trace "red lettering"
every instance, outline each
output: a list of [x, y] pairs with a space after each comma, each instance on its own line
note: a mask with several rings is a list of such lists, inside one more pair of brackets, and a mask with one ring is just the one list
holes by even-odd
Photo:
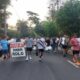
[[17, 48], [24, 47], [24, 44], [22, 43], [11, 43], [10, 46], [12, 48]]

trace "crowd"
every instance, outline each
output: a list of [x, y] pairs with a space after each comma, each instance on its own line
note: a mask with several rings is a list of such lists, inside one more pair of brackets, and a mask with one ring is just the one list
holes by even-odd
[[36, 56], [39, 56], [39, 61], [41, 61], [44, 53], [44, 51], [48, 50], [52, 50], [52, 53], [58, 53], [56, 52], [60, 49], [58, 48], [61, 48], [63, 55], [63, 57], [67, 57], [68, 53], [68, 49], [71, 49], [73, 53], [73, 59], [71, 59], [75, 62], [77, 62], [79, 56], [80, 50], [80, 40], [77, 36], [76, 34], [72, 34], [74, 35], [70, 37], [66, 35], [64, 35], [60, 37], [46, 38], [42, 37], [34, 38], [30, 37], [20, 38], [13, 38], [9, 39], [8, 37], [4, 36], [0, 38], [0, 56], [2, 60], [6, 60], [10, 58], [11, 57], [10, 53], [11, 55], [10, 48], [10, 43], [16, 42], [20, 42], [24, 43], [26, 54], [26, 60], [28, 60], [32, 59], [32, 58], [31, 54], [34, 49], [35, 51]]

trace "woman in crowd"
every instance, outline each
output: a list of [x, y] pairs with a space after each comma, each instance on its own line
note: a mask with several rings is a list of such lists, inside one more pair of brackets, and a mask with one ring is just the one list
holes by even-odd
[[78, 62], [78, 58], [80, 49], [79, 40], [78, 42], [77, 36], [78, 35], [74, 34], [71, 39], [70, 42], [71, 48], [73, 52], [73, 62]]

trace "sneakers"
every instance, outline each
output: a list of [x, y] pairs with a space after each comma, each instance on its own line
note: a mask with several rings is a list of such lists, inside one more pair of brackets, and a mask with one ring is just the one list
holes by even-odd
[[27, 55], [26, 59], [28, 62], [29, 59]]
[[32, 60], [32, 58], [33, 57], [29, 56], [29, 59]]
[[31, 56], [27, 56], [26, 58], [27, 62], [29, 59], [32, 60], [32, 57]]

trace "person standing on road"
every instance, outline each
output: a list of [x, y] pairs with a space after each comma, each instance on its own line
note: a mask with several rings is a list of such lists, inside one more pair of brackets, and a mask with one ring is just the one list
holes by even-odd
[[33, 47], [33, 42], [34, 44], [33, 38], [27, 38], [25, 42], [26, 46], [26, 50], [27, 54], [26, 60], [32, 59], [31, 55]]
[[54, 52], [55, 52], [56, 42], [55, 43], [56, 39], [54, 36], [51, 40], [51, 44], [53, 51]]
[[45, 39], [43, 38], [39, 39], [38, 39], [37, 43], [38, 55], [40, 59], [38, 60], [41, 61], [43, 56], [46, 45]]
[[78, 62], [78, 58], [80, 49], [79, 40], [78, 42], [77, 35], [75, 33], [70, 40], [71, 50], [72, 48], [73, 54], [73, 62]]
[[56, 53], [58, 50], [59, 38], [57, 37], [53, 37], [52, 42], [53, 40], [52, 48], [53, 46], [53, 51]]
[[63, 52], [63, 56], [66, 57], [67, 55], [68, 47], [69, 39], [67, 35], [64, 35], [61, 39], [61, 43]]
[[8, 52], [9, 54], [8, 49], [8, 44], [9, 44], [5, 36], [4, 35], [0, 41], [1, 47], [2, 45], [2, 50], [3, 58], [4, 60], [8, 58]]

